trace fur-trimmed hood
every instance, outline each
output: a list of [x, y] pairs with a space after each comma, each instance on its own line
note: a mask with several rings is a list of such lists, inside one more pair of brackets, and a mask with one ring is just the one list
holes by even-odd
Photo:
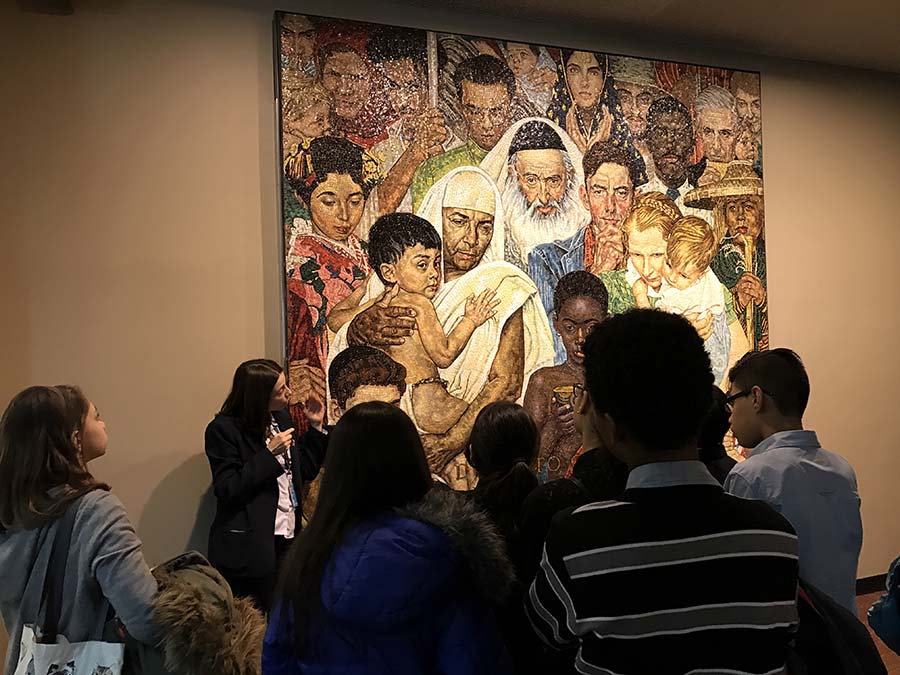
[[465, 496], [446, 490], [433, 490], [420, 502], [405, 509], [387, 513], [368, 520], [349, 531], [335, 551], [322, 577], [322, 601], [324, 610], [343, 625], [384, 629], [426, 620], [451, 597], [474, 592], [493, 602], [501, 602], [514, 586], [514, 573], [502, 540], [488, 520]]
[[160, 591], [156, 604], [156, 612], [162, 635], [160, 646], [167, 671], [179, 675], [259, 675], [261, 671], [261, 653], [266, 624], [264, 616], [246, 599], [234, 597], [227, 582], [199, 553], [191, 552], [153, 569]]
[[399, 511], [401, 515], [431, 524], [444, 532], [450, 539], [473, 575], [478, 589], [485, 598], [498, 604], [508, 598], [516, 581], [514, 568], [509, 558], [506, 543], [489, 517], [479, 509], [470, 496], [436, 486], [427, 494], [423, 500]]

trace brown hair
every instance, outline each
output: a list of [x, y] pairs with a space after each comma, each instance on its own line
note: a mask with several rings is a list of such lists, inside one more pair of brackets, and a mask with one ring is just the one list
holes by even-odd
[[621, 226], [624, 242], [627, 248], [629, 231], [633, 230], [638, 232], [642, 232], [655, 227], [661, 230], [665, 239], [667, 239], [675, 223], [682, 215], [675, 202], [659, 192], [651, 192], [642, 194], [635, 200], [635, 204], [630, 214], [626, 217]]
[[396, 386], [402, 397], [406, 389], [406, 368], [382, 351], [367, 345], [354, 345], [343, 350], [334, 357], [328, 371], [328, 378], [331, 396], [342, 410], [346, 410], [347, 401], [351, 398], [359, 387], [367, 385], [378, 386]]
[[794, 351], [786, 348], [777, 348], [769, 351], [747, 353], [730, 369], [728, 379], [738, 388], [747, 389], [757, 386], [770, 396], [779, 412], [785, 416], [802, 418], [808, 403], [810, 392], [810, 382], [802, 360]]
[[32, 386], [19, 393], [10, 403], [0, 419], [0, 526], [6, 529], [30, 529], [42, 526], [59, 518], [73, 501], [95, 489], [110, 489], [107, 485], [98, 482], [88, 470], [74, 441], [75, 434], [82, 431], [90, 403], [78, 387], [69, 385], [55, 386]]
[[668, 264], [674, 268], [682, 268], [688, 264], [694, 264], [698, 270], [704, 270], [709, 267], [717, 251], [717, 239], [710, 225], [704, 219], [694, 216], [687, 216], [678, 220], [674, 225], [667, 240], [667, 255]]
[[623, 166], [627, 169], [633, 188], [640, 182], [640, 169], [636, 164], [634, 160], [623, 148], [604, 142], [599, 141], [590, 146], [584, 155], [582, 163], [583, 172], [586, 186], [591, 177], [595, 174], [601, 165], [607, 163]]
[[739, 88], [754, 96], [760, 96], [760, 77], [758, 74], [740, 71], [733, 73], [730, 85], [731, 92], [736, 95]]

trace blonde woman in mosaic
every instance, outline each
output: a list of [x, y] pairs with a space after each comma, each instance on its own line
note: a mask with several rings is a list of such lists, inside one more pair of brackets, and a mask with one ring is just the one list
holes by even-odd
[[[710, 225], [697, 216], [686, 216], [675, 222], [666, 243], [666, 261], [663, 267], [663, 282], [656, 308], [660, 310], [681, 315], [695, 314], [702, 318], [712, 316], [712, 333], [703, 344], [710, 358], [716, 382], [721, 382], [725, 377], [731, 342], [725, 310], [726, 305], [725, 290], [709, 265], [717, 252], [717, 240]], [[632, 285], [636, 303], [639, 308], [651, 308], [647, 285], [641, 278]]]
[[[622, 224], [623, 238], [626, 250], [626, 269], [598, 274], [609, 292], [609, 314], [614, 315], [623, 313], [637, 306], [634, 291], [635, 284], [640, 278], [647, 286], [647, 291], [651, 306], [656, 307], [661, 298], [665, 280], [665, 267], [668, 250], [668, 241], [676, 223], [683, 217], [675, 202], [659, 192], [650, 192], [639, 196], [632, 211]], [[732, 365], [750, 349], [749, 343], [736, 313], [732, 292], [723, 290], [725, 305], [725, 316], [732, 346], [728, 352], [728, 364]], [[714, 334], [714, 315], [689, 312], [683, 315], [694, 327], [704, 342]]]
[[609, 313], [613, 315], [621, 314], [636, 306], [633, 289], [636, 282], [641, 279], [646, 285], [651, 302], [655, 304], [662, 284], [666, 250], [666, 242], [675, 222], [683, 216], [674, 201], [659, 192], [649, 192], [636, 197], [631, 213], [622, 222], [622, 236], [626, 254], [624, 268], [608, 272], [602, 272], [598, 275], [609, 292]]

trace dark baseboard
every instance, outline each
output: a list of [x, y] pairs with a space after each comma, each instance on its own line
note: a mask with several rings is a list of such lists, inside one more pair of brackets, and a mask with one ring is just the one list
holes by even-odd
[[858, 579], [856, 585], [856, 591], [857, 595], [865, 595], [877, 592], [884, 592], [886, 581], [886, 574], [877, 575]]

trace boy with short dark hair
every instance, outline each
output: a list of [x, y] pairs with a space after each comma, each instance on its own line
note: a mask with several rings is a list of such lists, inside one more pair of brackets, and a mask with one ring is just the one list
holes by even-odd
[[347, 347], [333, 358], [328, 373], [328, 378], [331, 401], [330, 417], [335, 423], [345, 411], [362, 402], [380, 401], [399, 406], [400, 400], [406, 389], [406, 369], [385, 353], [373, 347], [363, 345]]
[[809, 380], [800, 356], [788, 349], [780, 348], [769, 351], [748, 353], [728, 373], [731, 384], [727, 401], [730, 409], [732, 429], [740, 445], [751, 450], [747, 460], [736, 465], [726, 478], [725, 489], [732, 494], [761, 500], [770, 504], [791, 522], [799, 537], [800, 578], [825, 592], [850, 611], [856, 613], [856, 575], [862, 540], [862, 526], [857, 481], [853, 468], [843, 457], [822, 448], [814, 431], [804, 430], [802, 419], [810, 394]]

